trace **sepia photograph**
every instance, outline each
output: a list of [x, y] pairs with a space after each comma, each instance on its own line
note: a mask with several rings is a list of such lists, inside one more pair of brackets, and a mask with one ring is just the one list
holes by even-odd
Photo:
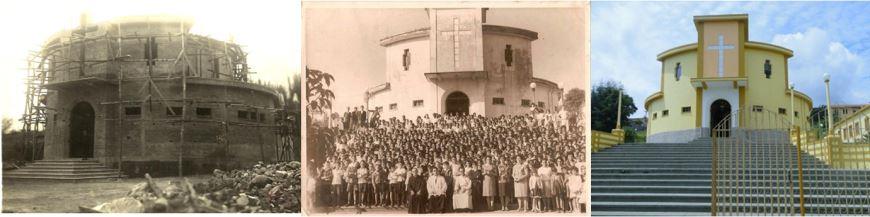
[[299, 213], [301, 208], [301, 152], [300, 148], [301, 72], [291, 65], [298, 64], [298, 38], [289, 24], [292, 20], [291, 6], [258, 3], [236, 5], [197, 1], [17, 1], [4, 3], [3, 25], [15, 31], [3, 38], [12, 42], [2, 50], [0, 65], [8, 76], [1, 81], [4, 102], [2, 106], [2, 212], [7, 213], [182, 213], [191, 212], [218, 213]]
[[306, 88], [305, 144], [303, 150], [305, 186], [303, 214], [425, 214], [448, 213], [473, 214], [512, 214], [535, 213], [589, 215], [589, 191], [586, 102], [588, 87], [588, 3], [541, 6], [535, 5], [523, 8], [506, 4], [501, 7], [467, 4], [442, 5], [402, 4], [398, 7], [369, 4], [344, 5], [303, 3], [303, 64], [305, 68]]

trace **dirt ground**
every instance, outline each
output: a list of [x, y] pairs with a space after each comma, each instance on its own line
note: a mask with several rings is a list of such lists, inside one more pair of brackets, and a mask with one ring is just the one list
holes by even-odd
[[[29, 180], [3, 180], [2, 193], [2, 212], [17, 212], [63, 213], [78, 212], [78, 206], [91, 207], [122, 197], [128, 193], [134, 185], [145, 181], [145, 178], [131, 178], [127, 179], [113, 180], [108, 179], [102, 180], [94, 180], [82, 182], [72, 182]], [[158, 185], [164, 186], [171, 180], [178, 179], [174, 177], [154, 178]], [[208, 175], [186, 177], [193, 183], [198, 183], [208, 179]]]

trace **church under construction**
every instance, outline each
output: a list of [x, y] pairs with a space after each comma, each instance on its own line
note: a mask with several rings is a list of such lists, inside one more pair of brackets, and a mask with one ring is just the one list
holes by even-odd
[[215, 168], [226, 169], [249, 166], [255, 163], [294, 159], [293, 146], [289, 136], [290, 123], [282, 95], [275, 86], [252, 81], [242, 46], [231, 41], [222, 41], [188, 32], [193, 24], [191, 19], [168, 16], [142, 16], [124, 17], [92, 24], [83, 15], [81, 27], [59, 32], [47, 40], [40, 51], [33, 54], [30, 60], [26, 94], [27, 98], [24, 118], [25, 144], [34, 163], [3, 176], [22, 178], [80, 179], [119, 176], [141, 177], [145, 173], [160, 176], [210, 172]]

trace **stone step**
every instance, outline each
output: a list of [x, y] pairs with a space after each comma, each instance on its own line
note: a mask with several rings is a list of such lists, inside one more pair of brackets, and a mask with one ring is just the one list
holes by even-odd
[[38, 161], [28, 165], [39, 166], [103, 166], [101, 163], [97, 162], [48, 162]]

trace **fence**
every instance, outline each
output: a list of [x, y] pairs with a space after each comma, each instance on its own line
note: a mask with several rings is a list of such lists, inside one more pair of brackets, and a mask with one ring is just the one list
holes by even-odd
[[850, 214], [865, 215], [870, 214], [870, 145], [862, 142], [845, 142], [837, 130], [837, 125], [827, 131], [827, 124], [810, 123], [807, 129], [791, 124], [789, 117], [766, 110], [762, 111], [739, 110], [727, 116], [713, 129], [712, 191], [711, 206], [712, 215], [745, 215]]
[[624, 132], [620, 129], [615, 129], [610, 133], [593, 130], [592, 133], [592, 152], [597, 152], [609, 148], [616, 146], [624, 142]]

